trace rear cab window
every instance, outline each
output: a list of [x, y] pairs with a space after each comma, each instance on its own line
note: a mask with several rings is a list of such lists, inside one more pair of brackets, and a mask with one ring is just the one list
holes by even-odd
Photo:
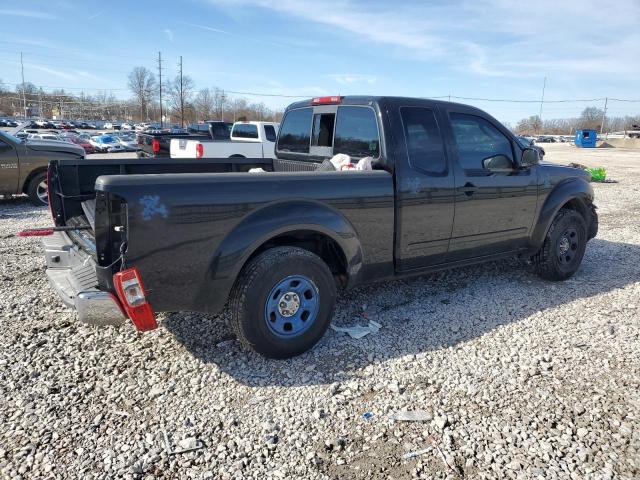
[[284, 152], [288, 152], [309, 154], [311, 124], [313, 109], [309, 107], [291, 110], [287, 113], [283, 121], [280, 129], [280, 133], [277, 146], [277, 150]]
[[257, 125], [251, 124], [236, 124], [232, 131], [232, 136], [236, 138], [259, 139], [258, 133], [258, 129]]
[[[370, 156], [376, 159], [380, 157], [380, 135], [375, 110], [369, 106], [351, 105], [321, 105], [313, 107], [306, 107], [290, 110], [285, 116], [281, 125], [276, 151], [297, 160], [318, 162], [340, 153], [350, 155], [354, 162], [362, 158]], [[291, 153], [304, 155], [287, 155]]]

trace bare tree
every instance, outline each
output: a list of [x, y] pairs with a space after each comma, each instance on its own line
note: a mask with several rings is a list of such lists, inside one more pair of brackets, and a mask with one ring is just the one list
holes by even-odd
[[184, 126], [186, 118], [190, 112], [190, 108], [189, 103], [193, 96], [195, 87], [193, 81], [189, 76], [178, 74], [172, 83], [170, 83], [168, 90], [170, 107], [173, 114], [180, 119], [181, 126]]
[[128, 85], [135, 97], [140, 108], [140, 119], [144, 119], [144, 112], [148, 110], [148, 104], [150, 103], [157, 88], [157, 84], [153, 73], [145, 67], [139, 66], [133, 69], [128, 78]]
[[527, 135], [535, 134], [539, 132], [542, 125], [541, 118], [537, 115], [533, 116], [528, 117], [530, 118], [520, 120], [516, 126], [516, 132], [522, 134], [529, 134]]
[[214, 96], [211, 91], [207, 88], [199, 91], [195, 98], [194, 103], [195, 108], [197, 113], [197, 118], [201, 120], [207, 120], [211, 118], [215, 108], [215, 100]]
[[601, 129], [600, 128], [604, 114], [603, 110], [593, 106], [584, 109], [581, 114], [580, 118], [581, 124], [582, 122], [581, 128]]

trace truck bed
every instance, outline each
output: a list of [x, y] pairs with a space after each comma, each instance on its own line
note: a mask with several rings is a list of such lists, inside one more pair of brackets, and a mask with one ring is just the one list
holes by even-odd
[[[249, 168], [274, 169], [271, 159], [228, 159], [176, 160], [97, 160], [52, 162], [52, 209], [57, 225], [90, 225], [90, 229], [66, 233], [77, 246], [94, 257], [100, 290], [112, 291], [111, 278], [125, 256], [127, 265], [136, 265], [144, 277], [148, 294], [158, 312], [176, 308], [216, 312], [222, 306], [211, 301], [211, 289], [230, 290], [234, 276], [228, 269], [236, 267], [254, 246], [245, 243], [265, 229], [264, 236], [273, 231], [272, 222], [287, 220], [286, 229], [326, 229], [326, 224], [341, 232], [336, 239], [356, 258], [366, 258], [366, 268], [358, 271], [354, 279], [363, 278], [375, 271], [393, 272], [394, 189], [392, 175], [385, 171], [320, 172], [307, 171], [246, 174]], [[247, 225], [250, 235], [244, 234], [243, 225]], [[225, 299], [226, 295], [217, 295], [216, 300]]]

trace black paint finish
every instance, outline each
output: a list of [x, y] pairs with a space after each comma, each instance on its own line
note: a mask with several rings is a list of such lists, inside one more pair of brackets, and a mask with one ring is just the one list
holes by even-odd
[[[79, 201], [96, 198], [95, 243], [101, 289], [111, 289], [111, 273], [122, 265], [118, 260], [121, 243], [126, 242], [125, 265], [139, 268], [151, 303], [157, 311], [188, 310], [217, 313], [224, 305], [233, 284], [245, 263], [266, 244], [285, 238], [295, 238], [311, 234], [336, 246], [344, 265], [347, 287], [517, 254], [530, 255], [537, 251], [556, 212], [566, 204], [582, 212], [592, 225], [597, 225], [589, 176], [580, 170], [543, 163], [524, 168], [519, 163], [523, 150], [512, 134], [489, 115], [473, 107], [429, 100], [388, 97], [344, 97], [342, 104], [367, 105], [375, 110], [380, 134], [380, 157], [374, 171], [353, 172], [283, 171], [268, 159], [65, 161], [51, 163], [54, 197], [52, 204], [59, 226], [82, 214]], [[513, 145], [515, 163], [510, 171], [469, 171], [461, 168], [447, 115], [452, 111], [481, 116], [503, 133]], [[442, 138], [447, 167], [443, 174], [430, 173], [410, 163], [400, 113], [402, 107], [425, 107], [434, 111]], [[309, 166], [309, 159], [290, 154], [287, 161]], [[248, 174], [245, 170], [258, 166], [275, 172]], [[291, 108], [311, 105], [308, 101], [295, 104]]]

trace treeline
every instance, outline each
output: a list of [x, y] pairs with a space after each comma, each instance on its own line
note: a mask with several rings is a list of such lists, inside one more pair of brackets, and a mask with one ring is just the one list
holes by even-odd
[[[640, 115], [620, 117], [612, 117], [606, 116], [604, 111], [596, 107], [587, 107], [582, 112], [580, 116], [575, 118], [542, 120], [536, 115], [519, 121], [515, 128], [515, 132], [522, 135], [572, 135], [577, 129], [594, 129], [600, 132], [601, 130], [606, 133], [633, 130], [640, 130]], [[604, 120], [604, 129], [601, 128]]]
[[[0, 81], [0, 116], [19, 117], [34, 117], [63, 119], [160, 122], [159, 86], [153, 74], [144, 67], [136, 67], [129, 76], [128, 86], [134, 97], [126, 100], [119, 99], [109, 90], [101, 91], [93, 95], [68, 92], [62, 89], [46, 92], [40, 87], [28, 82], [18, 85], [13, 90]], [[162, 84], [163, 102], [162, 113], [167, 124], [186, 124], [206, 120], [217, 120], [234, 121], [238, 119], [273, 121], [280, 121], [283, 111], [269, 109], [263, 102], [252, 102], [242, 97], [232, 97], [215, 87], [196, 90], [193, 81], [187, 76], [183, 76], [181, 84], [178, 78]]]

